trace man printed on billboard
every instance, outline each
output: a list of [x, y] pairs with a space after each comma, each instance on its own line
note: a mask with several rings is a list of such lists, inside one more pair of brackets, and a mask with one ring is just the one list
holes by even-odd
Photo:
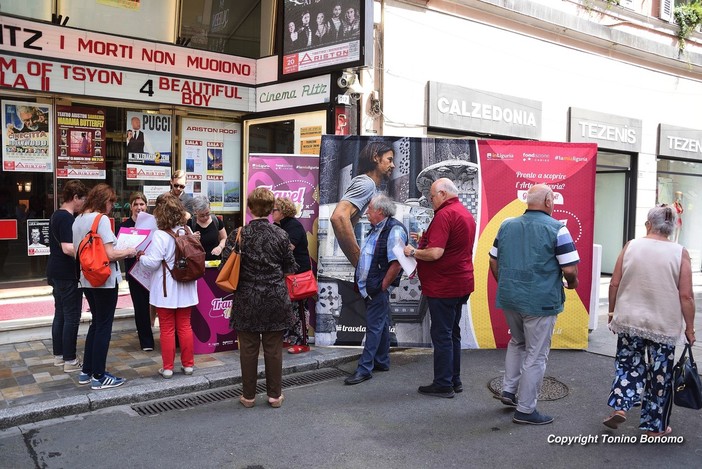
[[357, 267], [360, 254], [360, 249], [354, 231], [354, 227], [360, 219], [373, 196], [378, 193], [382, 182], [389, 180], [394, 169], [394, 151], [390, 144], [382, 141], [372, 141], [361, 151], [359, 158], [358, 175], [352, 179], [351, 183], [331, 215], [330, 221], [336, 238], [341, 249], [353, 267]]

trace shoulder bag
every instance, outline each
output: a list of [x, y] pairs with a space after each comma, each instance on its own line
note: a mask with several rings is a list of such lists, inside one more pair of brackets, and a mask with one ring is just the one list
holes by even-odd
[[216, 285], [222, 290], [228, 293], [235, 292], [238, 286], [241, 262], [241, 248], [242, 244], [241, 235], [242, 229], [238, 228], [237, 234], [234, 245], [228, 258], [218, 274], [216, 281]]
[[302, 300], [318, 295], [318, 287], [316, 279], [312, 270], [300, 273], [289, 275], [285, 277], [286, 284], [289, 294], [291, 300], [296, 301]]
[[692, 349], [690, 344], [686, 344], [685, 348], [679, 360], [673, 369], [673, 400], [675, 405], [696, 410], [702, 409], [702, 385], [692, 353]]

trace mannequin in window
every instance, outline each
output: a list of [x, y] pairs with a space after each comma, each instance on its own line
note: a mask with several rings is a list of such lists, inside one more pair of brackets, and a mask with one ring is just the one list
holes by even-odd
[[673, 235], [673, 241], [677, 243], [679, 238], [682, 227], [682, 214], [684, 210], [682, 201], [683, 197], [683, 193], [679, 191], [676, 191], [675, 194], [676, 199], [673, 204], [674, 207], [677, 214], [677, 218]]

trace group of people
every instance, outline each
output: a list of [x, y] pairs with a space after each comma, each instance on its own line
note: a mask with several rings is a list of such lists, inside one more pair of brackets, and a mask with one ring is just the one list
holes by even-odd
[[344, 7], [342, 2], [333, 2], [331, 10], [317, 10], [314, 16], [314, 24], [310, 24], [312, 20], [312, 14], [309, 9], [305, 9], [300, 12], [299, 25], [294, 21], [288, 22], [288, 32], [286, 36], [287, 50], [302, 50], [326, 44], [332, 44], [348, 38], [358, 37], [360, 33], [360, 18], [358, 14], [357, 7], [353, 6]]
[[[157, 227], [147, 248], [138, 252], [133, 248], [115, 249], [117, 238], [107, 216], [99, 218], [97, 233], [101, 236], [110, 265], [110, 276], [103, 285], [93, 286], [86, 280], [77, 261], [79, 244], [91, 228], [96, 217], [110, 214], [117, 198], [114, 190], [103, 182], [89, 190], [78, 180], [67, 181], [62, 192], [63, 203], [50, 220], [50, 254], [47, 266], [47, 279], [53, 290], [55, 313], [52, 328], [52, 343], [55, 366], [62, 366], [65, 372], [79, 372], [79, 384], [90, 384], [92, 389], [104, 389], [122, 385], [126, 380], [105, 370], [120, 281], [122, 277], [118, 261], [123, 260], [128, 273], [137, 262], [152, 272], [149, 285], [144, 286], [130, 274], [126, 274], [134, 309], [134, 318], [141, 349], [146, 352], [154, 351], [152, 310], [159, 319], [161, 351], [163, 366], [158, 373], [165, 378], [173, 377], [176, 347], [180, 346], [181, 370], [186, 376], [194, 372], [193, 334], [190, 320], [192, 307], [198, 303], [196, 282], [179, 282], [161, 265], [163, 261], [172, 268], [175, 260], [175, 240], [167, 231], [175, 233], [196, 232], [209, 260], [226, 259], [231, 249], [225, 250], [227, 234], [222, 221], [210, 212], [210, 204], [206, 197], [191, 197], [184, 204], [181, 200], [185, 189], [185, 174], [179, 170], [172, 175], [170, 190], [157, 198], [153, 214]], [[253, 192], [249, 198], [250, 209], [256, 222], [242, 228], [246, 243], [244, 259], [254, 259], [243, 264], [242, 272], [250, 272], [252, 291], [246, 292], [246, 277], [243, 273], [237, 301], [257, 305], [249, 310], [256, 315], [266, 310], [260, 306], [261, 301], [269, 305], [266, 289], [263, 296], [255, 296], [272, 278], [280, 281], [275, 293], [281, 298], [272, 311], [280, 319], [272, 324], [263, 317], [248, 323], [244, 314], [238, 314], [236, 327], [242, 351], [250, 350], [252, 354], [242, 353], [242, 368], [259, 354], [253, 351], [251, 335], [273, 326], [277, 340], [278, 375], [282, 376], [281, 346], [284, 334], [291, 354], [309, 351], [307, 339], [307, 306], [299, 301], [294, 312], [285, 287], [282, 270], [260, 276], [260, 271], [285, 258], [285, 274], [311, 270], [305, 230], [295, 218], [296, 207], [289, 199], [275, 199], [271, 193]], [[92, 318], [86, 339], [82, 362], [76, 350], [83, 295], [87, 298]], [[254, 228], [259, 226], [276, 233], [286, 248], [277, 253], [284, 257], [275, 257], [268, 246], [257, 246], [259, 238]], [[140, 213], [147, 210], [147, 200], [143, 193], [135, 192], [130, 197], [131, 215], [120, 226], [134, 227]], [[271, 387], [272, 405], [277, 408], [283, 400], [279, 385]], [[260, 222], [272, 214], [276, 224], [264, 225]], [[229, 243], [233, 244], [235, 236], [230, 236]], [[254, 363], [254, 388], [256, 372]]]
[[[340, 246], [355, 268], [356, 287], [366, 306], [366, 334], [364, 348], [355, 372], [344, 380], [346, 385], [355, 385], [372, 378], [373, 371], [389, 371], [390, 325], [389, 292], [398, 284], [401, 268], [392, 247], [404, 243], [404, 256], [415, 258], [422, 291], [428, 302], [431, 321], [430, 333], [434, 351], [434, 378], [431, 384], [417, 388], [420, 394], [448, 398], [463, 391], [460, 373], [460, 321], [463, 308], [473, 290], [473, 254], [476, 226], [473, 216], [460, 202], [456, 185], [446, 177], [437, 180], [431, 185], [429, 197], [435, 216], [422, 236], [408, 232], [395, 217], [395, 204], [377, 189], [392, 171], [394, 151], [390, 148], [369, 145], [367, 158], [361, 157], [360, 165], [367, 159], [371, 164], [352, 183], [330, 218]], [[691, 345], [695, 342], [694, 319], [695, 312], [690, 256], [685, 248], [669, 240], [676, 226], [675, 207], [659, 206], [649, 210], [645, 238], [630, 241], [621, 252], [611, 280], [609, 299], [609, 327], [618, 337], [614, 379], [608, 403], [615, 411], [602, 422], [615, 429], [626, 420], [627, 411], [638, 404], [642, 407], [639, 428], [651, 436], [668, 435], [675, 345], [685, 340]], [[553, 218], [554, 192], [547, 184], [534, 184], [527, 192], [527, 208], [523, 215], [505, 220], [500, 227], [489, 254], [490, 271], [497, 284], [496, 305], [503, 310], [511, 336], [506, 353], [502, 392], [496, 396], [504, 405], [515, 408], [512, 421], [521, 424], [544, 425], [552, 422], [554, 418], [537, 411], [537, 397], [542, 385], [557, 315], [563, 311], [566, 298], [565, 289], [577, 289], [579, 255], [566, 225]], [[352, 228], [365, 209], [371, 228], [362, 247], [356, 244]], [[410, 238], [418, 242], [416, 248], [408, 242]]]
[[[435, 215], [424, 234], [410, 233], [395, 217], [395, 202], [377, 189], [393, 170], [393, 149], [376, 145], [366, 147], [367, 172], [356, 178], [330, 218], [341, 247], [355, 268], [355, 284], [366, 305], [366, 338], [356, 371], [344, 381], [351, 386], [372, 378], [372, 372], [390, 370], [390, 291], [398, 285], [402, 271], [395, 246], [404, 245], [402, 255], [414, 258], [431, 317], [430, 335], [434, 349], [434, 377], [432, 383], [418, 388], [419, 394], [449, 398], [462, 391], [460, 318], [473, 289], [473, 248], [477, 226], [471, 213], [461, 204], [455, 183], [444, 177], [431, 184], [429, 198]], [[185, 186], [183, 173], [175, 173], [170, 192], [158, 197], [154, 214], [159, 228], [146, 251], [118, 250], [107, 217], [100, 219], [97, 232], [102, 236], [112, 271], [104, 285], [92, 287], [74, 267], [78, 245], [98, 215], [109, 214], [117, 197], [111, 187], [100, 183], [88, 192], [81, 181], [68, 181], [63, 188], [63, 203], [50, 221], [50, 256], [46, 274], [54, 290], [56, 312], [52, 333], [55, 363], [67, 372], [80, 371], [79, 382], [97, 390], [122, 385], [124, 380], [104, 370], [121, 275], [117, 261], [124, 258], [128, 267], [136, 261], [154, 271], [149, 292], [128, 276], [142, 349], [154, 350], [147, 305], [154, 307], [160, 320], [164, 379], [173, 375], [176, 330], [181, 348], [182, 372], [192, 374], [194, 365], [190, 308], [198, 302], [194, 282], [176, 282], [160, 264], [174, 262], [175, 241], [163, 230], [186, 231], [188, 212], [180, 199]], [[628, 242], [620, 252], [609, 287], [609, 328], [618, 335], [614, 378], [608, 403], [614, 410], [602, 423], [616, 429], [634, 406], [641, 405], [640, 428], [652, 436], [668, 434], [675, 345], [684, 340], [695, 343], [694, 317], [695, 312], [690, 255], [685, 248], [669, 240], [676, 226], [676, 208], [662, 205], [648, 211], [645, 237]], [[311, 269], [306, 232], [296, 218], [295, 204], [261, 187], [250, 192], [247, 201], [253, 220], [229, 236], [220, 221], [210, 213], [209, 201], [196, 198], [189, 202], [195, 216], [188, 225], [198, 232], [208, 257], [226, 261], [233, 250], [242, 257], [238, 290], [233, 294], [231, 324], [238, 334], [243, 388], [240, 404], [248, 408], [255, 406], [258, 354], [263, 345], [268, 405], [282, 406], [282, 342], [289, 342], [289, 353], [308, 351], [306, 303], [292, 304], [283, 277]], [[554, 192], [547, 184], [535, 184], [527, 191], [525, 214], [502, 222], [489, 254], [489, 269], [497, 284], [496, 305], [503, 310], [511, 336], [507, 347], [502, 392], [495, 397], [514, 410], [514, 423], [540, 425], [552, 423], [553, 418], [536, 410], [557, 316], [564, 309], [565, 289], [577, 289], [579, 255], [567, 227], [553, 217]], [[80, 318], [81, 292], [87, 297], [93, 317], [86, 340], [83, 364], [76, 353], [76, 337]], [[372, 228], [361, 247], [355, 243], [352, 227], [365, 209]], [[144, 194], [136, 193], [131, 198], [132, 224], [146, 207]]]

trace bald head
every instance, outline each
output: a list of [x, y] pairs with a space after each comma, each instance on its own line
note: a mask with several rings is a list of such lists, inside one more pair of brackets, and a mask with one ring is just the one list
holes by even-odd
[[530, 210], [542, 210], [550, 215], [553, 210], [553, 192], [551, 188], [544, 184], [536, 184], [529, 189], [527, 193], [527, 208]]
[[454, 183], [449, 178], [439, 178], [431, 185], [430, 192], [430, 200], [433, 208], [436, 210], [447, 200], [454, 197], [457, 197], [458, 191]]

